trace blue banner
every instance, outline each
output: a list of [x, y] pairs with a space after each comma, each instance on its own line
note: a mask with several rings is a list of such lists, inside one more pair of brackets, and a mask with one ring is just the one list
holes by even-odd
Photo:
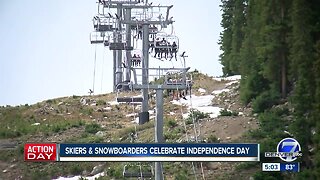
[[60, 144], [59, 149], [59, 157], [60, 161], [102, 161], [106, 160], [111, 161], [259, 161], [259, 144], [180, 144], [163, 144], [154, 143], [150, 144]]

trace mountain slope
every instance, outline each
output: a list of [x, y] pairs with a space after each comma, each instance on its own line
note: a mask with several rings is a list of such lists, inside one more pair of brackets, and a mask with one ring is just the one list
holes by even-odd
[[[90, 177], [103, 171], [101, 179], [122, 178], [122, 170], [125, 163], [98, 162], [62, 163], [30, 163], [23, 162], [23, 146], [25, 142], [70, 142], [97, 143], [120, 142], [154, 142], [154, 113], [155, 103], [154, 99], [150, 99], [150, 122], [140, 126], [136, 124], [135, 120], [140, 109], [140, 105], [119, 104], [115, 102], [116, 94], [112, 93], [103, 95], [82, 97], [72, 96], [48, 100], [32, 105], [23, 105], [15, 107], [0, 107], [0, 127], [1, 131], [0, 150], [0, 170], [3, 172], [0, 177], [4, 179], [36, 179], [40, 176], [46, 179], [78, 175]], [[208, 142], [241, 142], [245, 140], [244, 136], [249, 130], [258, 128], [257, 120], [251, 115], [251, 109], [242, 106], [239, 102], [239, 77], [222, 78], [213, 78], [197, 72], [192, 72], [194, 83], [191, 99], [188, 95], [187, 100], [175, 99], [169, 96], [165, 98], [164, 113], [164, 136], [167, 142], [197, 141]], [[195, 163], [196, 175], [201, 178], [201, 165], [206, 178], [233, 176], [237, 163]], [[193, 171], [186, 171], [191, 168], [191, 163], [164, 163], [164, 172], [167, 179], [194, 177]], [[138, 91], [128, 93], [121, 93], [117, 96], [128, 96], [139, 95]], [[136, 134], [136, 138], [132, 139], [131, 133]], [[195, 120], [191, 115], [197, 115]]]

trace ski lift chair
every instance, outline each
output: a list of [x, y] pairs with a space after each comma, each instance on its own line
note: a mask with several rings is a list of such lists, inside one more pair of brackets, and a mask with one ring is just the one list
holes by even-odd
[[114, 23], [112, 18], [108, 17], [103, 17], [95, 16], [93, 19], [93, 25], [95, 30], [101, 32], [112, 31], [117, 29], [118, 28], [114, 28], [115, 21]]
[[149, 30], [149, 34], [157, 34], [158, 33], [158, 29], [155, 25], [151, 26], [150, 24]]
[[150, 168], [147, 168], [147, 170], [145, 171], [146, 168], [143, 168], [141, 165], [136, 165], [135, 164], [136, 168], [132, 170], [134, 171], [130, 171], [128, 167], [131, 167], [127, 165], [125, 165], [123, 171], [123, 177], [128, 178], [139, 178], [143, 179], [147, 178], [152, 179], [150, 178], [154, 177], [153, 167], [150, 164]]
[[112, 50], [133, 50], [133, 47], [131, 46], [127, 46], [127, 43], [121, 42], [110, 42], [109, 45], [109, 49]]
[[143, 101], [143, 97], [117, 97], [117, 102], [121, 103], [119, 102], [126, 103], [141, 103]]
[[130, 64], [132, 64], [132, 66], [141, 66], [141, 63], [143, 58], [143, 54], [141, 50], [139, 49], [135, 49], [131, 51], [131, 62], [134, 62]]
[[172, 75], [170, 72], [167, 72], [166, 76], [165, 74], [165, 82], [163, 82], [167, 85], [177, 86], [186, 85], [186, 81], [184, 76], [183, 78], [183, 74], [180, 73], [182, 72], [172, 72]]
[[95, 32], [91, 32], [90, 35], [90, 40], [91, 44], [104, 44], [109, 43], [109, 38], [104, 34], [106, 33], [102, 32], [94, 31]]
[[165, 33], [161, 32], [162, 33], [157, 33], [155, 38], [154, 45], [153, 45], [155, 50], [154, 57], [158, 59], [162, 59], [163, 57], [163, 53], [165, 54], [164, 58], [170, 58], [171, 60], [174, 56], [176, 58], [177, 53], [179, 49], [179, 40], [177, 36], [173, 35], [169, 35]]
[[[140, 103], [144, 100], [142, 99], [144, 98], [135, 96], [131, 97], [119, 97], [117, 92], [117, 94], [116, 101], [120, 103]], [[118, 84], [116, 87], [116, 88], [119, 92], [121, 89], [126, 90], [130, 90], [131, 88], [131, 82], [129, 81], [125, 81], [123, 82]]]

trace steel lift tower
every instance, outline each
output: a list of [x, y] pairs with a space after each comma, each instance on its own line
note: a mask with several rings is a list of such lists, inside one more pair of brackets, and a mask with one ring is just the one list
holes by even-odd
[[[142, 112], [139, 114], [146, 115], [141, 117], [149, 120], [148, 93], [149, 90], [156, 90], [156, 113], [157, 111], [155, 126], [155, 143], [164, 143], [163, 134], [163, 90], [187, 90], [191, 85], [187, 80], [186, 75], [189, 68], [149, 68], [149, 52], [150, 42], [149, 38], [151, 31], [152, 33], [151, 27], [158, 26], [164, 28], [173, 23], [172, 18], [169, 18], [169, 11], [174, 6], [154, 6], [146, 0], [143, 2], [139, 0], [98, 0], [98, 9], [99, 15], [113, 21], [112, 28], [106, 29], [110, 32], [112, 32], [112, 42], [104, 44], [108, 45], [110, 50], [113, 50], [114, 91], [116, 91], [118, 87], [124, 90], [142, 90]], [[132, 67], [131, 60], [131, 52], [133, 48], [131, 40], [132, 34], [131, 30], [142, 31], [142, 67], [138, 68]], [[155, 179], [159, 180], [163, 179], [162, 168], [160, 162], [155, 162]], [[131, 80], [131, 71], [136, 72], [136, 70], [141, 70], [141, 76], [142, 82], [140, 85], [136, 80], [133, 84]], [[150, 85], [149, 80], [150, 76], [164, 77], [165, 81], [161, 84], [156, 84]], [[125, 67], [125, 76], [123, 81], [122, 62], [122, 51], [125, 51], [126, 58]], [[173, 72], [180, 77], [178, 81], [177, 79], [173, 82], [167, 76], [167, 72]], [[98, 31], [101, 23], [94, 28]], [[122, 99], [124, 102], [128, 102], [127, 100], [132, 98]], [[100, 13], [100, 9], [102, 6], [102, 13]], [[110, 13], [112, 9], [115, 14]], [[149, 71], [154, 72], [149, 75]], [[141, 121], [146, 122], [146, 120]]]

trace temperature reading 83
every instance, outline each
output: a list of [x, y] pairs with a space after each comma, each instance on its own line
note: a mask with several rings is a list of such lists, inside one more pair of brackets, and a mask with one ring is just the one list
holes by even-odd
[[295, 164], [286, 164], [285, 167], [285, 169], [290, 171], [294, 169], [295, 168]]

